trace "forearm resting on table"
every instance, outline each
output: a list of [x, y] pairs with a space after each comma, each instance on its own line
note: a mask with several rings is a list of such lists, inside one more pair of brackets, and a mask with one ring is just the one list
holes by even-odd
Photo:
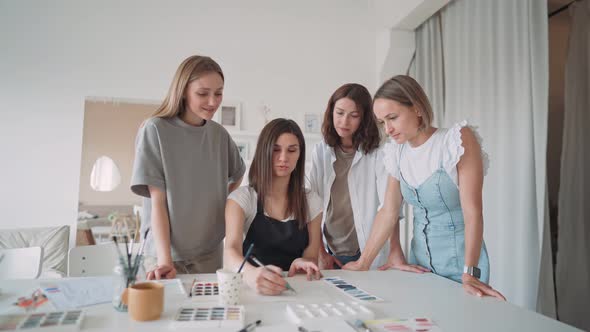
[[153, 237], [155, 243], [157, 256], [157, 265], [172, 265], [172, 260], [170, 247], [170, 224], [166, 206], [167, 205], [165, 192], [158, 188], [149, 185], [152, 206], [151, 209], [151, 214], [152, 218], [151, 225]]
[[385, 243], [386, 240], [391, 237], [393, 232], [397, 227], [398, 231], [397, 235], [399, 238], [399, 228], [397, 218], [394, 218], [394, 211], [391, 212], [381, 209], [377, 214], [371, 230], [371, 233], [366, 245], [362, 252], [361, 256], [359, 260], [361, 264], [364, 268], [368, 269], [379, 252]]

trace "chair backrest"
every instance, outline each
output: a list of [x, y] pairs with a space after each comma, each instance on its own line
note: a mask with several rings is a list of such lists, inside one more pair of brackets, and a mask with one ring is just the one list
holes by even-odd
[[67, 269], [67, 256], [69, 244], [69, 237], [70, 233], [69, 226], [53, 226], [51, 227], [29, 228], [7, 229], [0, 230], [0, 249], [7, 249], [36, 247], [38, 246], [43, 248], [43, 252], [41, 278], [59, 278], [65, 276]]
[[[104, 244], [85, 246], [80, 246], [70, 249], [68, 257], [68, 277], [80, 277], [103, 276], [112, 274], [118, 259], [118, 256], [115, 244], [113, 242]], [[119, 249], [121, 253], [125, 252], [125, 245], [119, 245]], [[133, 249], [135, 255], [139, 246], [139, 245], [135, 245]]]
[[35, 247], [20, 248], [6, 249], [0, 249], [0, 280], [13, 279], [35, 279], [39, 277], [43, 260], [43, 247]]

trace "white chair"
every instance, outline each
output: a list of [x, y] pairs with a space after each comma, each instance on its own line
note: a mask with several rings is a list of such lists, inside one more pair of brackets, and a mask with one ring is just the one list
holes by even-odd
[[13, 279], [37, 279], [41, 273], [43, 258], [43, 247], [28, 247], [26, 248], [0, 249], [0, 280]]
[[[68, 277], [79, 277], [102, 276], [113, 274], [113, 270], [118, 261], [119, 257], [114, 243], [110, 243], [87, 246], [81, 246], [70, 249], [68, 257]], [[133, 255], [135, 255], [139, 248], [139, 244], [136, 243], [133, 249]], [[125, 253], [125, 245], [120, 244], [119, 249], [121, 253]]]

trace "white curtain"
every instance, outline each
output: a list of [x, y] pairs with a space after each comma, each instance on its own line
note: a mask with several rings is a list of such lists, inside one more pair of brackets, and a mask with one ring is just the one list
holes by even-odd
[[420, 84], [423, 88], [428, 96], [435, 116], [433, 125], [437, 127], [441, 126], [444, 116], [444, 94], [445, 94], [443, 45], [441, 25], [441, 16], [439, 12], [416, 29], [416, 48], [415, 61], [413, 65], [414, 77]]
[[[548, 78], [547, 6], [545, 2], [534, 0], [497, 0], [458, 0], [451, 3], [441, 11], [442, 24], [437, 23], [438, 18], [433, 17], [417, 31], [416, 77], [425, 87], [436, 105], [435, 114], [442, 126], [447, 127], [466, 118], [471, 125], [479, 126], [479, 133], [484, 138], [483, 146], [490, 156], [491, 165], [484, 184], [484, 235], [491, 261], [491, 284], [505, 295], [510, 302], [532, 309], [536, 309], [541, 261], [541, 247], [546, 216], [546, 161]], [[442, 40], [437, 41], [440, 31], [435, 31], [437, 26], [442, 29]], [[443, 69], [436, 68], [441, 58]], [[441, 69], [445, 79], [438, 79]], [[442, 45], [441, 55], [436, 49]], [[439, 100], [445, 100], [442, 107]]]
[[589, 126], [590, 120], [590, 0], [572, 3], [569, 9], [572, 19], [565, 73], [565, 98], [564, 121], [558, 212], [558, 234], [556, 278], [557, 299], [559, 319], [584, 330], [590, 330], [590, 175], [590, 149], [588, 145], [590, 138]]

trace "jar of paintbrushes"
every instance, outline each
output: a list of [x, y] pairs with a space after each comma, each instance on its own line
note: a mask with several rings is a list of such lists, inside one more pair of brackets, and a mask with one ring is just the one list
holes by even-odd
[[140, 271], [143, 271], [143, 251], [145, 243], [145, 240], [149, 231], [149, 228], [145, 233], [142, 243], [137, 253], [134, 253], [134, 239], [129, 244], [126, 236], [123, 237], [124, 244], [119, 245], [119, 241], [116, 236], [113, 236], [113, 240], [117, 254], [117, 260], [113, 272], [113, 299], [112, 304], [117, 311], [126, 312], [127, 310], [127, 305], [122, 301], [124, 292], [126, 292], [128, 288], [136, 283]]

